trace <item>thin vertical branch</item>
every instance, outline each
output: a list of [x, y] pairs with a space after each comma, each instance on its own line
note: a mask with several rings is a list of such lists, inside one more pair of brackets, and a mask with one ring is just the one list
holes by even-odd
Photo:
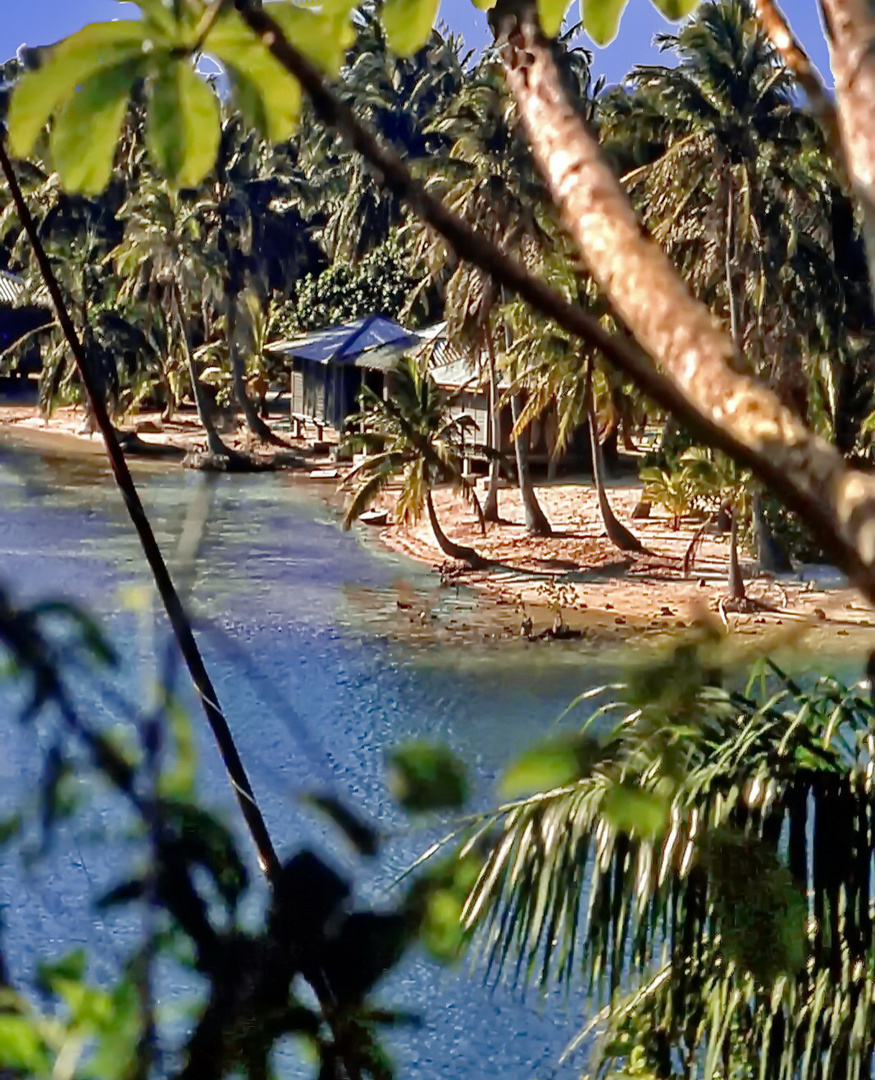
[[872, 0], [820, 0], [826, 26], [836, 93], [841, 139], [853, 191], [862, 212], [863, 230], [871, 282], [875, 285], [875, 8]]
[[834, 103], [825, 89], [822, 79], [778, 6], [771, 0], [755, 0], [756, 11], [764, 31], [780, 55], [785, 66], [794, 76], [806, 95], [812, 110], [822, 129], [828, 148], [837, 168], [845, 176], [844, 152], [841, 140], [837, 115]]
[[272, 884], [280, 871], [279, 861], [228, 724], [207, 671], [186, 612], [176, 589], [135, 485], [102, 397], [95, 383], [85, 351], [63, 299], [58, 283], [19, 184], [4, 144], [0, 139], [0, 167], [7, 181], [14, 204], [34, 252], [39, 269], [56, 311], [57, 318], [74, 358], [92, 415], [103, 438], [113, 475], [135, 529], [182, 655], [215, 738], [230, 781], [251, 835], [261, 869]]

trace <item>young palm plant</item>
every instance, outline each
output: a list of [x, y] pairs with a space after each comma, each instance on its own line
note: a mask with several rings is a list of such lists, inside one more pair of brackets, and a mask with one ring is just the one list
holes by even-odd
[[[598, 712], [582, 733], [538, 748], [508, 770], [504, 792], [515, 800], [478, 820], [462, 851], [480, 858], [480, 874], [467, 900], [463, 919], [486, 953], [492, 973], [543, 987], [580, 980], [592, 996], [590, 1025], [574, 1042], [594, 1050], [594, 1074], [687, 1080], [759, 1077], [763, 1080], [819, 1080], [869, 1077], [875, 1052], [875, 914], [871, 894], [875, 857], [871, 787], [875, 714], [869, 693], [826, 677], [804, 687], [765, 661], [743, 694], [734, 688], [711, 652], [686, 644], [620, 687], [620, 700]], [[620, 708], [620, 721], [605, 730], [609, 713]]]
[[343, 527], [348, 528], [392, 482], [400, 478], [401, 488], [397, 503], [397, 515], [402, 522], [416, 521], [427, 513], [437, 544], [446, 556], [466, 562], [473, 567], [483, 567], [487, 562], [473, 548], [453, 542], [441, 527], [434, 504], [433, 489], [436, 484], [449, 483], [475, 509], [482, 531], [484, 527], [482, 509], [473, 487], [463, 475], [465, 451], [474, 448], [464, 437], [472, 422], [468, 418], [451, 416], [451, 400], [437, 385], [429, 374], [411, 359], [400, 361], [394, 371], [391, 397], [383, 398], [367, 387], [362, 391], [362, 410], [350, 419], [351, 431], [344, 444], [352, 450], [364, 450], [366, 457], [346, 474], [341, 485], [350, 492]]

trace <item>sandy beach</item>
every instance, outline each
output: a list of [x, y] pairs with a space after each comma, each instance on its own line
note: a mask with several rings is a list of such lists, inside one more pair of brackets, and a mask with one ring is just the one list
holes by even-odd
[[463, 583], [510, 607], [520, 628], [528, 616], [535, 635], [551, 625], [557, 612], [569, 627], [581, 630], [585, 636], [621, 638], [683, 632], [699, 620], [719, 621], [732, 636], [758, 637], [842, 653], [875, 647], [875, 613], [832, 567], [811, 565], [779, 579], [755, 576], [752, 562], [741, 558], [754, 610], [745, 613], [726, 610], [729, 537], [705, 536], [690, 575], [683, 575], [683, 557], [701, 522], [684, 519], [674, 531], [670, 518], [655, 507], [648, 519], [632, 520], [632, 511], [641, 496], [641, 483], [630, 481], [608, 484], [609, 497], [617, 516], [633, 530], [651, 554], [631, 556], [616, 550], [603, 533], [594, 487], [574, 480], [537, 486], [537, 494], [555, 530], [552, 538], [527, 537], [518, 491], [510, 488], [500, 491], [501, 525], [489, 525], [483, 537], [472, 512], [447, 490], [437, 491], [435, 500], [441, 522], [451, 538], [470, 545], [496, 565], [484, 571], [450, 566], [437, 546], [426, 521], [409, 528], [391, 524], [379, 531], [386, 546], [437, 567], [447, 581]]
[[[392, 522], [393, 494], [390, 489], [380, 505], [389, 511], [390, 523], [382, 528], [357, 526], [369, 538], [434, 568], [443, 584], [467, 586], [490, 600], [501, 609], [501, 623], [515, 634], [528, 630], [534, 638], [550, 629], [558, 618], [568, 627], [590, 640], [647, 637], [682, 632], [701, 619], [715, 620], [740, 639], [763, 638], [842, 653], [875, 648], [875, 613], [833, 568], [808, 565], [778, 580], [755, 576], [752, 563], [742, 560], [755, 610], [740, 613], [725, 609], [728, 537], [708, 535], [702, 541], [692, 573], [683, 574], [682, 558], [701, 522], [685, 519], [675, 531], [668, 516], [655, 507], [649, 518], [632, 521], [631, 514], [641, 495], [641, 484], [630, 479], [608, 484], [609, 497], [618, 517], [633, 529], [650, 554], [630, 556], [613, 548], [602, 530], [594, 487], [586, 481], [571, 479], [538, 485], [538, 496], [555, 530], [549, 539], [526, 536], [518, 491], [508, 486], [499, 493], [502, 522], [481, 535], [474, 513], [449, 490], [439, 489], [434, 497], [441, 522], [451, 538], [474, 547], [494, 565], [482, 571], [446, 562], [425, 520], [408, 527]], [[60, 409], [46, 422], [32, 406], [0, 404], [0, 439], [54, 454], [103, 456], [101, 437], [84, 433], [81, 409]], [[163, 467], [178, 467], [187, 452], [203, 448], [203, 435], [193, 415], [181, 414], [169, 424], [149, 414], [124, 427], [157, 449], [173, 448], [175, 455], [150, 459]], [[251, 450], [243, 434], [223, 436], [234, 449]], [[334, 481], [325, 482], [326, 497], [336, 502]]]

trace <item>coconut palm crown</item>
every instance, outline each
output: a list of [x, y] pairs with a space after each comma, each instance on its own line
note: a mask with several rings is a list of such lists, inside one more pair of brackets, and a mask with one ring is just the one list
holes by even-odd
[[453, 543], [442, 530], [435, 511], [432, 494], [435, 484], [448, 483], [474, 508], [482, 527], [482, 509], [473, 487], [464, 474], [464, 456], [474, 445], [468, 433], [473, 423], [469, 417], [450, 415], [452, 398], [439, 387], [429, 373], [412, 359], [404, 359], [393, 370], [391, 395], [383, 398], [366, 386], [361, 395], [361, 411], [350, 419], [351, 431], [344, 441], [348, 448], [365, 452], [365, 458], [345, 475], [342, 486], [351, 492], [343, 523], [346, 529], [370, 507], [378, 495], [400, 477], [401, 488], [396, 507], [397, 517], [404, 522], [418, 521], [427, 511], [438, 544], [446, 555], [473, 563], [483, 562], [473, 549]]

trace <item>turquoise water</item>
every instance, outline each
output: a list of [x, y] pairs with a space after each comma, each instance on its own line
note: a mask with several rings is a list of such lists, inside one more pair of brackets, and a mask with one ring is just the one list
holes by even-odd
[[[383, 750], [408, 738], [445, 741], [462, 755], [472, 771], [473, 805], [489, 805], [495, 778], [505, 763], [551, 726], [573, 696], [606, 678], [608, 662], [574, 649], [487, 640], [497, 623], [463, 593], [438, 589], [432, 575], [339, 529], [336, 513], [318, 491], [284, 475], [219, 479], [207, 499], [201, 476], [180, 471], [137, 473], [146, 504], [165, 549], [172, 551], [187, 515], [208, 504], [209, 511], [191, 597], [207, 661], [277, 847], [284, 855], [309, 844], [356, 871], [365, 895], [383, 895], [435, 833], [411, 828], [384, 793]], [[142, 701], [164, 630], [129, 609], [130, 585], [144, 582], [138, 547], [110, 479], [96, 462], [65, 462], [18, 453], [0, 458], [0, 581], [21, 601], [62, 594], [96, 611], [127, 661], [112, 686], [80, 693], [82, 710], [106, 711], [114, 694]], [[482, 971], [438, 969], [421, 956], [413, 956], [382, 991], [384, 1000], [421, 1014], [422, 1029], [392, 1037], [402, 1075], [457, 1077], [500, 1074], [510, 1080], [538, 1075], [578, 1075], [582, 1060], [553, 1071], [561, 1051], [585, 1017], [583, 1000], [522, 1001], [509, 987], [484, 987]], [[102, 837], [108, 823], [98, 815], [61, 830], [54, 848], [32, 868], [0, 867], [0, 903], [5, 904], [6, 955], [14, 974], [27, 973], [37, 953], [56, 953], [82, 941], [110, 963], [131, 940], [132, 926], [95, 916], [89, 902], [117, 878], [121, 867]], [[300, 795], [314, 790], [335, 792], [378, 823], [388, 837], [379, 865], [363, 872], [326, 828], [301, 810]], [[5, 744], [0, 764], [0, 809], [7, 809], [34, 786], [34, 735], [9, 720], [9, 708], [0, 713]], [[200, 736], [199, 783], [204, 797], [234, 822], [236, 812], [210, 738]], [[442, 632], [453, 621], [471, 628], [460, 636]]]

